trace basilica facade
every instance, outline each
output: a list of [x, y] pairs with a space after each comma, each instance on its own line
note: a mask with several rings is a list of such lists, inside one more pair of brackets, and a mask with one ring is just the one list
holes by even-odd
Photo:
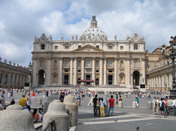
[[[147, 54], [147, 61], [148, 65], [147, 72], [147, 85], [149, 90], [162, 91], [168, 91], [172, 89], [173, 89], [172, 84], [173, 66], [172, 61], [171, 59], [167, 59], [163, 56], [162, 51], [163, 46], [166, 48], [166, 51], [165, 51], [167, 55], [170, 53], [170, 48], [172, 47], [164, 45], [161, 45], [152, 52]], [[175, 68], [175, 65], [174, 66]]]
[[44, 33], [38, 38], [36, 37], [33, 44], [32, 59], [33, 63], [32, 67], [33, 75], [33, 87], [43, 86], [44, 87], [56, 87], [66, 85], [76, 85], [78, 84], [90, 86], [104, 86], [111, 85], [119, 87], [124, 86], [127, 88], [132, 88], [136, 87], [139, 88], [146, 84], [146, 56], [145, 43], [144, 39], [135, 34], [131, 37], [127, 36], [125, 40], [118, 40], [116, 35], [113, 40], [109, 40], [107, 36], [98, 26], [97, 21], [95, 16], [92, 16], [92, 19], [90, 23], [90, 27], [86, 30], [79, 36], [72, 36], [72, 40], [64, 40], [64, 37], [60, 37], [60, 40], [53, 40], [51, 36], [47, 37]]

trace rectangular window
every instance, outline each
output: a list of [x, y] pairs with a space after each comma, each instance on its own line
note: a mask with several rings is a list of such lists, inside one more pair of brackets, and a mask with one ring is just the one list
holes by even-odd
[[112, 49], [112, 46], [108, 46], [108, 49]]
[[78, 72], [81, 72], [81, 70], [78, 70]]
[[58, 46], [55, 46], [55, 50], [59, 49], [58, 48]]
[[44, 50], [45, 48], [45, 44], [41, 44], [41, 50]]
[[65, 70], [65, 72], [68, 72], [68, 70]]
[[99, 70], [96, 70], [96, 72], [99, 72]]
[[39, 63], [39, 67], [44, 67], [45, 62], [43, 61], [45, 60], [40, 60]]
[[109, 70], [110, 73], [114, 71], [113, 70]]
[[65, 46], [65, 49], [69, 49], [69, 46]]
[[123, 46], [120, 46], [120, 50], [123, 50]]

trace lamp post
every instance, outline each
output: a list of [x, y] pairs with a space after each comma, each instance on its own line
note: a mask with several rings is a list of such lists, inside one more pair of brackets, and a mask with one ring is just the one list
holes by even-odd
[[166, 49], [164, 44], [162, 47], [162, 53], [163, 57], [167, 59], [171, 59], [172, 61], [172, 87], [173, 87], [171, 91], [170, 89], [170, 97], [174, 97], [172, 96], [176, 97], [176, 83], [175, 79], [176, 81], [175, 70], [175, 66], [176, 52], [176, 36], [172, 37], [174, 36], [171, 36], [171, 40], [169, 41], [170, 45], [169, 53], [165, 52]]

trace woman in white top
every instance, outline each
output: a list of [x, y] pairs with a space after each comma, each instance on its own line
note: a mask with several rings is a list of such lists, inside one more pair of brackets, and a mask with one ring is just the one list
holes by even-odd
[[173, 114], [175, 117], [176, 113], [176, 97], [173, 101], [173, 105], [172, 103], [173, 109]]

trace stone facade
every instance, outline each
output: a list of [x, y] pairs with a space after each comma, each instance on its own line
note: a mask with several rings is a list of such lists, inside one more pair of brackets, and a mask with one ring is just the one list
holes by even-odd
[[68, 85], [85, 84], [83, 85], [100, 86], [112, 85], [117, 86], [125, 86], [131, 88], [135, 86], [139, 88], [141, 84], [146, 84], [146, 58], [145, 43], [144, 38], [140, 38], [136, 33], [131, 37], [127, 36], [126, 40], [118, 40], [116, 35], [113, 40], [108, 40], [107, 36], [102, 30], [98, 28], [96, 18], [97, 17], [93, 16], [91, 21], [90, 26], [80, 37], [76, 36], [72, 36], [72, 40], [65, 40], [61, 35], [60, 40], [52, 40], [51, 36], [48, 37], [43, 33], [40, 38], [35, 38], [33, 45], [32, 57], [33, 65], [33, 87], [41, 86], [48, 87]]
[[[147, 79], [147, 85], [149, 89], [154, 90], [163, 91], [167, 91], [172, 89], [172, 73], [173, 67], [171, 59], [165, 59], [162, 54], [162, 46], [161, 46], [157, 48], [151, 53], [149, 53], [147, 54], [148, 62]], [[167, 46], [166, 49], [166, 53], [169, 53], [170, 47], [171, 46]]]
[[4, 62], [1, 61], [1, 57], [0, 59], [0, 88], [20, 88], [24, 87], [24, 86], [26, 82], [31, 83], [28, 80], [30, 76], [30, 72], [28, 68], [17, 65], [14, 62], [12, 66], [12, 62], [7, 63], [7, 60], [4, 60]]

